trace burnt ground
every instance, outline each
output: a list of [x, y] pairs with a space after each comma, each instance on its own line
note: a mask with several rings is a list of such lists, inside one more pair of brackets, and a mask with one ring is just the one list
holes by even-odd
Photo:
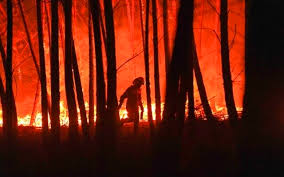
[[[43, 145], [41, 141], [40, 129], [29, 127], [19, 127], [19, 136], [17, 144], [9, 146], [4, 143], [2, 135], [0, 141], [0, 177], [6, 177], [21, 176], [19, 177], [46, 176], [56, 177], [59, 176], [127, 176], [131, 177], [172, 176], [196, 176], [200, 177], [211, 176], [225, 177], [244, 176], [253, 176], [256, 174], [267, 176], [283, 176], [282, 163], [276, 158], [282, 155], [280, 153], [275, 156], [267, 155], [263, 152], [270, 152], [265, 145], [261, 148], [257, 147], [257, 141], [250, 141], [247, 129], [243, 126], [241, 121], [237, 122], [233, 128], [229, 122], [220, 122], [197, 121], [186, 122], [182, 139], [180, 146], [177, 144], [178, 153], [173, 155], [180, 155], [176, 169], [171, 170], [171, 165], [167, 165], [172, 163], [171, 149], [175, 144], [168, 146], [168, 144], [160, 144], [159, 148], [152, 143], [150, 136], [150, 132], [147, 123], [140, 124], [139, 133], [135, 136], [133, 133], [133, 127], [131, 123], [122, 127], [119, 132], [115, 158], [111, 160], [107, 175], [102, 175], [97, 171], [100, 171], [100, 162], [97, 157], [96, 148], [97, 146], [95, 141], [74, 144], [67, 141], [67, 136], [68, 128], [62, 127], [62, 141], [60, 145]], [[156, 153], [160, 148], [169, 153], [163, 153], [164, 157], [156, 159]]]

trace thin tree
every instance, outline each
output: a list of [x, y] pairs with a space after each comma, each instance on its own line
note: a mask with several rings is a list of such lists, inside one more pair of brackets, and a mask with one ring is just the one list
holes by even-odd
[[[2, 109], [3, 128], [3, 135], [7, 137], [7, 127], [8, 129], [7, 120], [7, 101], [5, 87], [2, 79], [0, 76], [0, 93]], [[3, 46], [1, 38], [0, 39], [0, 48], [2, 63], [5, 73], [5, 75], [7, 71], [6, 59], [6, 55], [5, 50]]]
[[117, 108], [118, 104], [117, 101], [116, 86], [117, 88], [116, 61], [115, 40], [114, 22], [113, 15], [112, 1], [110, 0], [104, 0], [105, 19], [107, 40], [106, 41], [107, 45], [105, 46], [107, 50], [107, 82], [108, 82], [107, 87], [107, 109], [109, 114], [111, 118], [115, 118], [115, 123], [119, 118]]
[[47, 135], [48, 131], [48, 109], [47, 90], [46, 76], [45, 61], [45, 57], [44, 53], [43, 40], [42, 17], [41, 12], [42, 14], [41, 4], [41, 0], [37, 0], [36, 2], [37, 12], [37, 21], [38, 33], [38, 37], [40, 64], [40, 72], [41, 92], [41, 99], [42, 119], [42, 132], [44, 139]]
[[76, 89], [77, 100], [80, 111], [81, 120], [82, 126], [83, 135], [85, 140], [88, 141], [89, 139], [89, 129], [87, 120], [87, 116], [86, 111], [84, 98], [81, 81], [78, 65], [77, 61], [77, 57], [74, 42], [74, 40], [72, 40], [72, 65], [74, 77]]
[[161, 119], [161, 102], [160, 89], [160, 85], [159, 66], [159, 57], [158, 52], [159, 54], [158, 47], [158, 30], [157, 11], [157, 7], [156, 0], [152, 0], [152, 9], [153, 27], [153, 37], [154, 55], [154, 69], [155, 87], [155, 97], [156, 115], [156, 119], [157, 123], [159, 123]]
[[72, 48], [72, 0], [68, 1], [64, 1], [64, 6], [63, 4], [64, 9], [65, 21], [65, 63], [64, 67], [65, 75], [65, 84], [66, 94], [67, 104], [69, 119], [69, 136], [70, 140], [74, 140], [79, 137], [78, 136], [78, 120], [77, 109], [74, 90], [74, 85], [72, 69], [72, 62], [73, 58], [72, 58], [74, 54]]
[[245, 88], [243, 102], [243, 107], [242, 118], [247, 118], [248, 116], [248, 59], [249, 55], [248, 50], [248, 36], [249, 38], [248, 32], [249, 10], [249, 1], [247, 0], [245, 0]]
[[146, 86], [147, 104], [148, 116], [148, 120], [150, 124], [151, 128], [152, 126], [153, 128], [152, 106], [151, 108], [151, 97], [150, 82], [149, 65], [149, 16], [150, 4], [150, 0], [146, 0], [146, 11], [145, 28], [145, 39], [144, 56], [145, 72]]
[[228, 41], [228, 1], [226, 0], [221, 0], [220, 12], [220, 16], [221, 42], [221, 50], [222, 68], [222, 72], [224, 84], [224, 89], [226, 105], [229, 117], [229, 119], [237, 119], [238, 116], [236, 108], [234, 99], [232, 81], [231, 77], [230, 64], [229, 50]]
[[166, 74], [168, 70], [168, 66], [170, 61], [170, 55], [169, 38], [168, 21], [168, 0], [163, 0], [163, 24], [164, 40], [164, 45], [165, 61], [165, 68]]
[[214, 117], [212, 113], [212, 111], [208, 101], [208, 99], [205, 87], [203, 80], [203, 78], [199, 64], [199, 62], [197, 54], [196, 47], [194, 39], [193, 40], [193, 66], [196, 80], [200, 97], [202, 104], [206, 117], [208, 120], [212, 120]]
[[32, 43], [29, 30], [27, 24], [24, 13], [22, 5], [22, 1], [20, 0], [18, 0], [18, 6], [20, 10], [21, 17], [23, 21], [24, 27], [26, 34], [30, 50], [30, 51], [32, 55], [32, 57], [36, 70], [37, 73], [39, 78], [40, 78], [40, 71], [39, 66], [38, 66], [36, 57], [35, 52], [34, 52]]
[[91, 5], [89, 0], [88, 17], [88, 30], [89, 54], [89, 115], [88, 120], [89, 118], [89, 124], [90, 132], [92, 133], [94, 129], [94, 62], [93, 57], [94, 59], [93, 52], [93, 41], [92, 26]]
[[17, 135], [17, 113], [14, 96], [13, 91], [13, 77], [12, 60], [12, 56], [13, 36], [13, 5], [12, 0], [7, 0], [7, 41], [6, 64], [5, 76], [6, 78], [6, 95], [7, 115], [7, 119], [6, 117], [7, 123], [7, 136], [12, 142]]
[[59, 59], [58, 38], [58, 0], [54, 0], [52, 1], [51, 2], [51, 32], [51, 52], [50, 56], [51, 76], [51, 124], [51, 132], [55, 141], [58, 142], [60, 141], [60, 121], [59, 117], [60, 113], [60, 94], [59, 85], [60, 87], [59, 78]]
[[99, 123], [102, 119], [103, 121], [103, 116], [105, 115], [106, 109], [106, 99], [105, 88], [104, 73], [102, 55], [102, 43], [101, 36], [100, 21], [99, 19], [101, 12], [99, 1], [100, 0], [93, 0], [95, 1], [90, 0], [89, 2], [91, 6], [91, 11], [93, 26], [94, 35], [95, 43], [96, 63], [96, 122]]
[[[29, 47], [32, 57], [33, 62], [35, 66], [38, 77], [38, 81], [41, 81], [40, 80], [40, 70], [39, 66], [37, 62], [37, 60], [31, 39], [30, 34], [25, 17], [23, 9], [22, 2], [21, 0], [18, 0], [18, 6], [20, 11], [21, 17], [23, 21], [24, 27], [26, 33], [27, 39], [29, 46]], [[39, 94], [39, 89], [36, 89], [35, 97], [33, 106], [31, 115], [30, 124], [31, 126], [34, 123], [35, 119], [35, 113], [37, 105]], [[38, 88], [38, 83], [37, 85]], [[39, 83], [41, 82], [37, 82]]]

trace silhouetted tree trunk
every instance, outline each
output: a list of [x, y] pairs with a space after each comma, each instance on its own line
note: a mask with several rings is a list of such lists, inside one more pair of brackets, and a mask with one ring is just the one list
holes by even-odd
[[58, 0], [54, 0], [52, 1], [51, 2], [51, 32], [51, 53], [50, 57], [51, 75], [51, 103], [52, 101], [51, 108], [51, 132], [55, 141], [58, 142], [60, 141], [60, 121], [59, 117], [60, 111], [60, 94], [59, 85], [60, 87], [59, 78], [59, 59], [58, 38]]
[[116, 61], [115, 40], [115, 36], [114, 25], [113, 14], [112, 1], [110, 0], [104, 0], [105, 20], [106, 25], [107, 43], [106, 47], [107, 51], [106, 56], [107, 54], [107, 83], [108, 81], [107, 88], [107, 109], [110, 116], [111, 117], [113, 117], [115, 122], [120, 118], [118, 116], [117, 105], [118, 107], [116, 89], [117, 85], [116, 72]]
[[48, 33], [48, 37], [49, 41], [48, 39], [49, 44], [49, 48], [51, 45], [51, 36], [50, 32], [51, 34], [50, 29], [50, 24], [49, 20], [50, 22], [49, 17], [47, 5], [47, 2], [46, 1], [42, 2], [44, 3], [44, 9], [45, 7], [44, 11], [45, 9], [46, 20], [46, 24]]
[[180, 163], [180, 159], [182, 140], [183, 127], [185, 111], [186, 91], [191, 92], [189, 84], [193, 82], [193, 65], [192, 61], [193, 59], [190, 50], [192, 50], [193, 30], [193, 0], [180, 0], [180, 7], [178, 17], [176, 35], [172, 57], [168, 70], [167, 76], [165, 105], [163, 115], [163, 122], [159, 127], [157, 143], [158, 143], [158, 150], [156, 151], [157, 157], [155, 164], [157, 164], [158, 170], [157, 174], [160, 176], [178, 176], [178, 168]]
[[74, 140], [78, 138], [78, 119], [76, 102], [75, 98], [73, 77], [72, 68], [72, 63], [74, 52], [72, 49], [72, 0], [67, 0], [69, 1], [64, 1], [64, 6], [63, 4], [64, 9], [65, 19], [65, 65], [65, 81], [66, 95], [68, 111], [69, 121], [69, 136], [70, 140]]
[[[51, 53], [51, 36], [50, 21], [48, 11], [47, 3], [46, 1], [42, 2], [44, 3], [44, 8], [46, 19], [45, 17], [46, 21], [46, 25], [48, 33], [48, 37], [49, 49], [49, 53]], [[50, 96], [47, 91], [47, 96], [48, 108], [48, 112], [50, 116], [51, 114], [51, 105]]]
[[233, 89], [231, 77], [230, 64], [229, 50], [228, 41], [228, 1], [226, 0], [221, 0], [220, 16], [220, 20], [221, 38], [221, 48], [222, 68], [222, 72], [224, 83], [224, 88], [226, 105], [230, 120], [231, 119], [237, 119], [238, 115], [236, 110], [233, 92]]
[[151, 98], [150, 80], [149, 67], [149, 14], [150, 4], [150, 0], [146, 0], [146, 12], [145, 29], [145, 40], [144, 55], [145, 73], [146, 86], [147, 104], [148, 116], [148, 120], [150, 124], [150, 127], [154, 128], [153, 127], [153, 119], [152, 115]]
[[214, 117], [212, 113], [212, 111], [208, 101], [208, 99], [205, 87], [203, 80], [202, 74], [200, 68], [197, 54], [196, 49], [195, 41], [193, 39], [193, 66], [196, 80], [200, 97], [202, 104], [206, 117], [208, 120], [212, 120]]
[[154, 55], [154, 68], [155, 86], [155, 97], [156, 115], [156, 119], [157, 123], [159, 123], [161, 119], [161, 105], [160, 86], [160, 80], [159, 71], [159, 67], [158, 42], [158, 34], [157, 9], [156, 0], [152, 0], [152, 9], [153, 27], [153, 37]]
[[[7, 137], [7, 108], [7, 104], [5, 88], [2, 78], [0, 76], [0, 93], [2, 109], [3, 128], [3, 135]], [[6, 59], [6, 55], [5, 50], [2, 43], [2, 41], [0, 38], [0, 51], [2, 62], [2, 63], [5, 73], [7, 72], [6, 69], [7, 71]]]
[[41, 0], [37, 0], [36, 2], [37, 12], [37, 17], [38, 37], [39, 50], [40, 62], [40, 72], [41, 92], [41, 99], [42, 119], [42, 134], [45, 139], [48, 133], [48, 106], [47, 91], [46, 76], [45, 61], [45, 57], [43, 44], [43, 40], [42, 17], [41, 12], [42, 14], [41, 5]]
[[35, 122], [36, 110], [38, 104], [39, 94], [40, 79], [38, 79], [36, 85], [36, 90], [34, 98], [33, 106], [32, 109], [31, 116], [29, 124], [31, 126], [33, 126], [34, 122]]
[[6, 68], [5, 72], [6, 82], [6, 90], [7, 120], [7, 136], [9, 139], [9, 141], [13, 141], [16, 138], [17, 134], [17, 114], [14, 96], [13, 91], [13, 87], [12, 82], [13, 84], [13, 79], [12, 74], [13, 76], [12, 61], [12, 55], [13, 35], [13, 5], [12, 0], [7, 0], [7, 43], [6, 64]]
[[23, 21], [24, 26], [27, 37], [27, 40], [29, 45], [30, 51], [32, 55], [32, 57], [36, 70], [37, 73], [39, 78], [40, 78], [40, 70], [38, 65], [37, 62], [34, 50], [33, 51], [33, 47], [31, 39], [30, 34], [26, 21], [24, 14], [21, 0], [18, 0], [18, 4], [20, 11], [21, 17]]
[[89, 2], [91, 6], [91, 13], [93, 22], [93, 26], [95, 43], [96, 63], [96, 114], [96, 123], [100, 122], [105, 114], [106, 108], [106, 101], [105, 88], [104, 73], [102, 55], [102, 46], [101, 35], [100, 22], [99, 18], [101, 13], [100, 5], [99, 4], [99, 0], [93, 0], [95, 1], [90, 0]]
[[[169, 71], [167, 77], [166, 90], [165, 107], [163, 116], [165, 121], [169, 120], [174, 119], [177, 109], [176, 105], [178, 104], [175, 101], [179, 94], [179, 83], [181, 75], [187, 70], [192, 71], [191, 66], [192, 68], [192, 61], [187, 62], [186, 60], [192, 60], [192, 57], [188, 51], [192, 48], [192, 23], [193, 17], [192, 13], [193, 9], [193, 1], [181, 1], [181, 4], [178, 16], [178, 20], [176, 36], [174, 46], [171, 63], [170, 62]], [[189, 80], [187, 82], [189, 83], [194, 82]]]
[[168, 0], [163, 0], [163, 24], [164, 40], [164, 44], [165, 60], [165, 69], [167, 75], [168, 68], [170, 61], [170, 54], [169, 39], [168, 22]]
[[74, 78], [75, 82], [77, 99], [79, 108], [80, 110], [81, 122], [83, 135], [86, 141], [90, 140], [89, 139], [89, 129], [87, 119], [85, 104], [84, 98], [81, 81], [78, 65], [77, 61], [77, 57], [75, 48], [74, 44], [74, 40], [72, 40], [72, 63]]
[[89, 125], [91, 136], [94, 130], [94, 63], [93, 58], [94, 60], [93, 51], [93, 41], [92, 26], [91, 7], [90, 1], [89, 0], [88, 17], [88, 25], [89, 49], [89, 118], [88, 116], [89, 121]]
[[248, 117], [248, 61], [249, 55], [248, 50], [248, 39], [249, 41], [248, 31], [249, 13], [249, 1], [247, 0], [245, 0], [245, 88], [243, 102], [243, 107], [242, 118], [244, 118], [244, 119]]
[[[190, 78], [190, 79], [187, 84], [188, 88], [187, 90], [188, 104], [188, 118], [190, 119], [194, 119], [196, 118], [195, 113], [195, 108], [194, 91], [194, 87], [193, 76], [193, 72], [192, 70], [188, 70], [186, 75]], [[191, 50], [190, 55], [193, 56], [193, 51], [192, 52]]]

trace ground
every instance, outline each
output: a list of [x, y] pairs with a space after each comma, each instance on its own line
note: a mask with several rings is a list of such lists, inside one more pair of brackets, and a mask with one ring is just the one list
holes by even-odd
[[[70, 144], [66, 139], [68, 131], [66, 127], [62, 127], [62, 143], [54, 148], [51, 145], [45, 146], [41, 143], [40, 129], [29, 127], [19, 127], [19, 138], [17, 146], [11, 148], [4, 144], [1, 135], [0, 150], [0, 176], [6, 177], [17, 176], [53, 176], [99, 176], [96, 168], [98, 161], [96, 157], [96, 143], [92, 141], [86, 144], [80, 142], [78, 145]], [[219, 176], [217, 177], [237, 176], [245, 170], [241, 164], [243, 156], [240, 153], [239, 140], [241, 135], [239, 131], [235, 131], [236, 128], [232, 128], [229, 122], [218, 123], [206, 121], [195, 121], [186, 122], [182, 139], [179, 163], [177, 169], [174, 173], [178, 176]], [[138, 136], [133, 135], [133, 127], [131, 123], [122, 127], [119, 132], [118, 137], [117, 154], [114, 167], [110, 168], [109, 176], [133, 176], [138, 177], [159, 176], [164, 171], [169, 171], [169, 169], [163, 169], [162, 165], [170, 163], [172, 157], [170, 155], [172, 146], [165, 146], [161, 148], [170, 154], [155, 161], [156, 153], [154, 146], [151, 142], [149, 129], [147, 123], [140, 124]]]

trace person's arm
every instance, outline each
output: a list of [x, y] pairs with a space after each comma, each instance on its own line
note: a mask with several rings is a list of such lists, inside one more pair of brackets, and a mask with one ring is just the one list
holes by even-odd
[[120, 109], [123, 103], [125, 98], [127, 98], [128, 94], [129, 87], [122, 95], [120, 98], [119, 105], [118, 104], [118, 109]]

